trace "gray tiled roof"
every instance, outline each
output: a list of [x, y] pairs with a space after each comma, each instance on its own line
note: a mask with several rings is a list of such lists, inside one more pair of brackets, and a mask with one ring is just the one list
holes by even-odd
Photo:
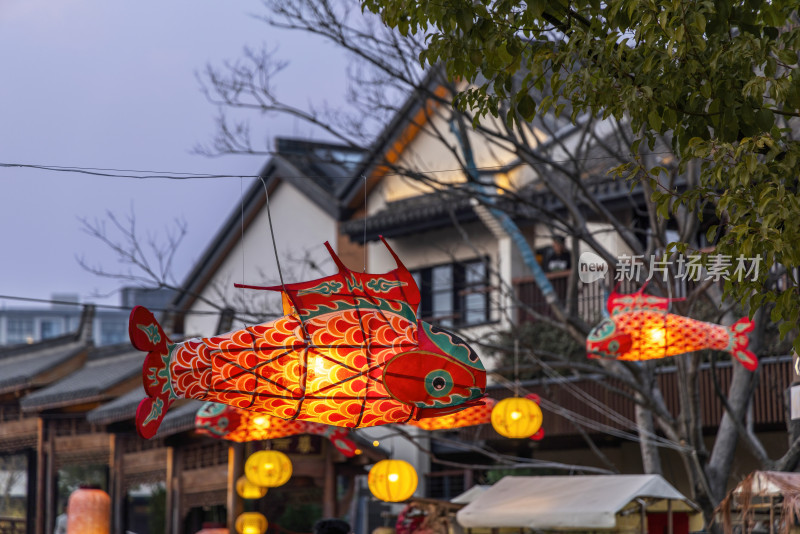
[[76, 341], [74, 339], [70, 342], [41, 349], [32, 347], [26, 352], [19, 352], [7, 357], [0, 358], [0, 393], [21, 390], [36, 385], [36, 376], [51, 370], [88, 351], [88, 347], [84, 341]]
[[94, 352], [90, 354], [89, 361], [84, 367], [61, 380], [49, 386], [25, 396], [21, 401], [21, 406], [24, 411], [47, 409], [92, 400], [102, 400], [107, 397], [106, 390], [133, 378], [141, 372], [144, 354], [128, 345]]
[[95, 424], [108, 424], [134, 418], [139, 403], [146, 395], [143, 387], [139, 385], [132, 390], [88, 412], [86, 417], [88, 422]]
[[154, 437], [158, 438], [164, 437], [184, 431], [194, 430], [195, 426], [195, 419], [198, 409], [206, 402], [197, 400], [190, 400], [179, 406], [172, 406], [163, 419], [158, 431]]
[[[453, 216], [460, 223], [470, 222], [478, 219], [478, 215], [474, 210], [469, 195], [458, 190], [451, 190], [438, 193], [431, 193], [412, 197], [388, 203], [384, 209], [366, 218], [367, 241], [374, 239], [379, 235], [390, 237], [402, 235], [444, 227], [453, 226]], [[343, 231], [354, 241], [360, 243], [364, 240], [365, 218], [348, 221], [342, 225]]]

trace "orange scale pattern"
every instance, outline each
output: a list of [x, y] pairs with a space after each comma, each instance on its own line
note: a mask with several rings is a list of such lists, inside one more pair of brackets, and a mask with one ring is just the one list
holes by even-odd
[[345, 310], [315, 317], [303, 324], [293, 315], [221, 336], [192, 340], [175, 346], [171, 353], [170, 373], [173, 378], [172, 386], [177, 396], [202, 399], [269, 414], [285, 419], [295, 419], [345, 427], [370, 426], [387, 422], [405, 422], [410, 418], [413, 408], [390, 397], [382, 381], [383, 367], [389, 359], [416, 346], [416, 325], [401, 316], [366, 310]]

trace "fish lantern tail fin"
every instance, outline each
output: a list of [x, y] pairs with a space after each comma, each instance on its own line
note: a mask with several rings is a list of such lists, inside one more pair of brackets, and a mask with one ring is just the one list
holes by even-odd
[[149, 310], [141, 306], [135, 306], [131, 313], [129, 323], [129, 335], [133, 346], [137, 349], [147, 353], [143, 363], [143, 385], [147, 396], [139, 404], [136, 414], [136, 429], [140, 436], [146, 439], [152, 438], [156, 433], [162, 421], [175, 397], [171, 394], [172, 390], [168, 364], [169, 360], [169, 351], [168, 347], [171, 342], [154, 316]]
[[734, 358], [740, 362], [747, 370], [754, 371], [758, 365], [758, 361], [756, 355], [752, 351], [748, 350], [749, 340], [748, 333], [753, 330], [754, 324], [749, 318], [743, 317], [729, 327], [732, 341], [729, 350]]

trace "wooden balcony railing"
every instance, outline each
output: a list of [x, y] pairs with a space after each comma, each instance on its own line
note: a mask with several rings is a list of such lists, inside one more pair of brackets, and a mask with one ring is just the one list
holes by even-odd
[[[529, 381], [524, 386], [525, 391], [538, 394], [547, 402], [567, 411], [565, 415], [561, 415], [543, 406], [545, 438], [561, 436], [578, 436], [579, 432], [571, 419], [572, 413], [615, 429], [635, 431], [622, 425], [607, 414], [606, 407], [629, 421], [635, 421], [634, 403], [627, 397], [603, 384], [626, 391], [626, 387], [620, 382], [597, 375], [578, 379], [572, 378], [546, 379]], [[787, 416], [786, 392], [793, 379], [792, 356], [786, 356], [765, 358], [760, 361], [760, 379], [753, 398], [753, 424], [757, 431], [781, 430], [786, 428]], [[716, 373], [720, 389], [726, 392], [730, 386], [734, 365], [740, 364], [730, 361], [718, 362], [713, 370], [709, 364], [703, 364], [699, 372], [698, 389], [700, 396], [700, 414], [704, 430], [710, 433], [719, 426], [725, 410], [715, 391], [712, 373]], [[667, 407], [671, 414], [677, 418], [679, 411], [679, 376], [674, 366], [668, 366], [658, 370], [657, 381]], [[489, 425], [482, 425], [478, 431], [469, 427], [460, 432], [460, 437], [471, 440], [502, 439]], [[489, 396], [498, 399], [512, 396], [512, 392], [506, 389], [488, 389]], [[586, 429], [590, 434], [598, 430]]]

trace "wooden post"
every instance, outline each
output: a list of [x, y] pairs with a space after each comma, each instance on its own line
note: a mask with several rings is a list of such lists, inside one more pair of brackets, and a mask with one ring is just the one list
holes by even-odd
[[166, 485], [165, 508], [165, 534], [174, 534], [173, 527], [173, 509], [175, 505], [175, 500], [173, 480], [174, 476], [174, 447], [167, 447], [166, 456], [166, 470], [165, 481]]
[[673, 534], [674, 527], [673, 526], [673, 515], [672, 500], [668, 498], [667, 505], [667, 534]]
[[[770, 513], [769, 511], [770, 517], [769, 534], [773, 534], [774, 530], [774, 520], [775, 522], [774, 515], [774, 495], [770, 495]], [[789, 521], [789, 518], [785, 519]]]
[[[45, 533], [49, 534], [53, 532], [55, 520], [54, 514], [56, 505], [55, 501], [57, 492], [56, 487], [55, 456], [55, 438], [52, 432], [48, 431], [46, 445], [47, 453], [46, 460], [45, 503]], [[49, 428], [50, 423], [46, 424]]]
[[123, 517], [124, 489], [123, 478], [124, 469], [123, 465], [124, 451], [123, 442], [120, 435], [111, 433], [109, 436], [109, 450], [110, 482], [109, 487], [112, 506], [112, 532], [115, 534], [124, 534]]
[[27, 449], [26, 454], [27, 483], [26, 490], [26, 534], [36, 534], [36, 523], [39, 522], [34, 520], [39, 514], [36, 513], [37, 509], [37, 501], [38, 493], [37, 489], [38, 469], [39, 469], [37, 460], [38, 456], [38, 451]]
[[336, 517], [336, 478], [335, 469], [333, 461], [333, 446], [326, 440], [323, 444], [324, 456], [323, 502], [323, 518], [329, 518]]
[[173, 476], [172, 480], [173, 488], [173, 508], [172, 512], [173, 522], [172, 534], [183, 534], [182, 495], [183, 495], [182, 486], [183, 458], [180, 448], [173, 448]]
[[231, 533], [235, 533], [235, 523], [236, 519], [244, 510], [242, 499], [238, 495], [236, 491], [236, 483], [239, 477], [243, 475], [244, 457], [244, 445], [241, 443], [234, 443], [228, 446], [228, 474], [227, 503], [228, 517], [227, 524], [228, 528]]
[[40, 511], [35, 515], [35, 534], [45, 534], [45, 515], [40, 512], [45, 509], [46, 503], [45, 499], [46, 481], [46, 455], [45, 451], [46, 427], [44, 419], [39, 417], [37, 423], [37, 441], [36, 474], [36, 510]]

